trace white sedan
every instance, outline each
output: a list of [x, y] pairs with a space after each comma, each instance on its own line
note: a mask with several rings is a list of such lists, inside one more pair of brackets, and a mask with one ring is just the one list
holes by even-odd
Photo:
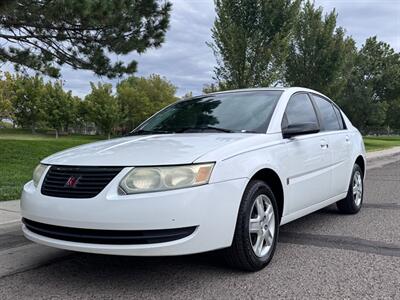
[[253, 271], [263, 268], [271, 261], [276, 245], [280, 226], [334, 203], [342, 213], [353, 214], [360, 210], [363, 200], [363, 183], [366, 168], [365, 151], [362, 136], [336, 104], [318, 92], [303, 88], [259, 88], [213, 93], [178, 102], [165, 108], [143, 123], [128, 136], [76, 147], [45, 158], [34, 171], [33, 179], [24, 186], [21, 203], [24, 235], [30, 240], [53, 247], [85, 252], [121, 255], [152, 256], [182, 255], [222, 249], [227, 262], [241, 269]]

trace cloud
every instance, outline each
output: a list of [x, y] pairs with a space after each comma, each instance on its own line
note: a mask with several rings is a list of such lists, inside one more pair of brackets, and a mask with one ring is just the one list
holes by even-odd
[[316, 5], [321, 5], [326, 13], [335, 8], [338, 15], [338, 25], [344, 27], [348, 35], [352, 36], [356, 40], [358, 47], [362, 46], [367, 38], [376, 35], [378, 39], [388, 43], [397, 51], [400, 51], [400, 1], [396, 0], [355, 0], [351, 1], [343, 0], [316, 0]]
[[160, 49], [152, 49], [140, 56], [131, 56], [137, 59], [138, 63], [138, 75], [148, 75], [152, 73], [157, 73], [167, 78], [175, 84], [178, 88], [178, 94], [182, 95], [189, 91], [199, 94], [204, 84], [212, 82], [212, 71], [215, 64], [215, 60], [211, 50], [206, 44], [207, 41], [211, 41], [211, 29], [215, 16], [213, 1], [189, 1], [177, 0], [173, 2], [173, 8], [170, 28], [166, 36], [166, 41]]
[[[189, 91], [199, 95], [204, 84], [212, 83], [213, 69], [216, 63], [211, 49], [205, 43], [211, 41], [211, 29], [215, 16], [213, 0], [172, 0], [173, 6], [171, 17], [170, 28], [166, 36], [166, 42], [158, 49], [151, 49], [142, 55], [134, 54], [118, 58], [130, 60], [134, 59], [138, 61], [138, 76], [147, 76], [154, 73], [164, 76], [178, 87], [178, 95], [182, 95]], [[366, 38], [375, 35], [381, 40], [388, 42], [398, 51], [400, 50], [400, 0], [316, 0], [316, 5], [324, 6], [324, 11], [328, 12], [335, 8], [338, 14], [338, 25], [344, 27], [347, 33], [355, 39], [359, 47], [363, 44]], [[66, 88], [72, 90], [73, 94], [80, 96], [86, 95], [90, 90], [89, 81], [111, 82], [115, 85], [118, 81], [98, 77], [87, 71], [73, 70], [67, 67], [62, 67], [62, 75]], [[11, 68], [6, 65], [2, 70]]]

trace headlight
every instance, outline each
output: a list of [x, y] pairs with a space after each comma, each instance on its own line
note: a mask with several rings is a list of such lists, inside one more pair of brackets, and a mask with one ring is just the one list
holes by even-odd
[[161, 191], [182, 188], [207, 184], [209, 180], [214, 164], [215, 163], [208, 163], [206, 164], [198, 164], [177, 166], [155, 167], [141, 167], [135, 168], [124, 177], [120, 183], [120, 188], [127, 194], [147, 192]]
[[38, 165], [37, 165], [33, 172], [33, 178], [34, 186], [37, 187], [40, 180], [43, 174], [47, 167], [47, 165], [44, 165], [40, 164]]

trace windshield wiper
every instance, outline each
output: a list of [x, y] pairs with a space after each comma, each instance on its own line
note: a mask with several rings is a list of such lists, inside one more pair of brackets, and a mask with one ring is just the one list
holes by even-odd
[[176, 133], [172, 131], [162, 130], [149, 130], [139, 129], [141, 130], [134, 131], [128, 134], [129, 135], [138, 135], [155, 134], [167, 134]]
[[238, 132], [230, 129], [221, 128], [212, 126], [203, 126], [201, 127], [190, 127], [184, 128], [177, 130], [178, 133], [182, 133], [192, 131], [194, 132], [199, 131], [213, 130], [216, 131], [228, 133], [233, 133]]
[[169, 134], [176, 133], [197, 132], [201, 132], [208, 131], [208, 130], [226, 133], [259, 133], [255, 131], [239, 130], [234, 130], [223, 128], [211, 126], [206, 125], [208, 126], [194, 127], [187, 127], [175, 130], [170, 129], [168, 130], [157, 130], [159, 129], [151, 130], [147, 130], [141, 129], [130, 133], [127, 135], [138, 135], [157, 134]]
[[228, 133], [232, 133], [237, 132], [237, 131], [229, 129], [222, 128], [211, 126], [206, 126], [205, 129], [209, 129], [219, 131]]

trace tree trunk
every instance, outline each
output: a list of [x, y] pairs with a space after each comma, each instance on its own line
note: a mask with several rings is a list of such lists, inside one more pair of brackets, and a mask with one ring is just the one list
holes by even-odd
[[110, 131], [108, 134], [108, 139], [110, 139], [111, 135], [110, 136]]
[[58, 139], [59, 135], [58, 129], [55, 129], [56, 139]]
[[36, 132], [35, 123], [32, 123], [31, 126], [31, 130], [32, 134], [36, 134]]

